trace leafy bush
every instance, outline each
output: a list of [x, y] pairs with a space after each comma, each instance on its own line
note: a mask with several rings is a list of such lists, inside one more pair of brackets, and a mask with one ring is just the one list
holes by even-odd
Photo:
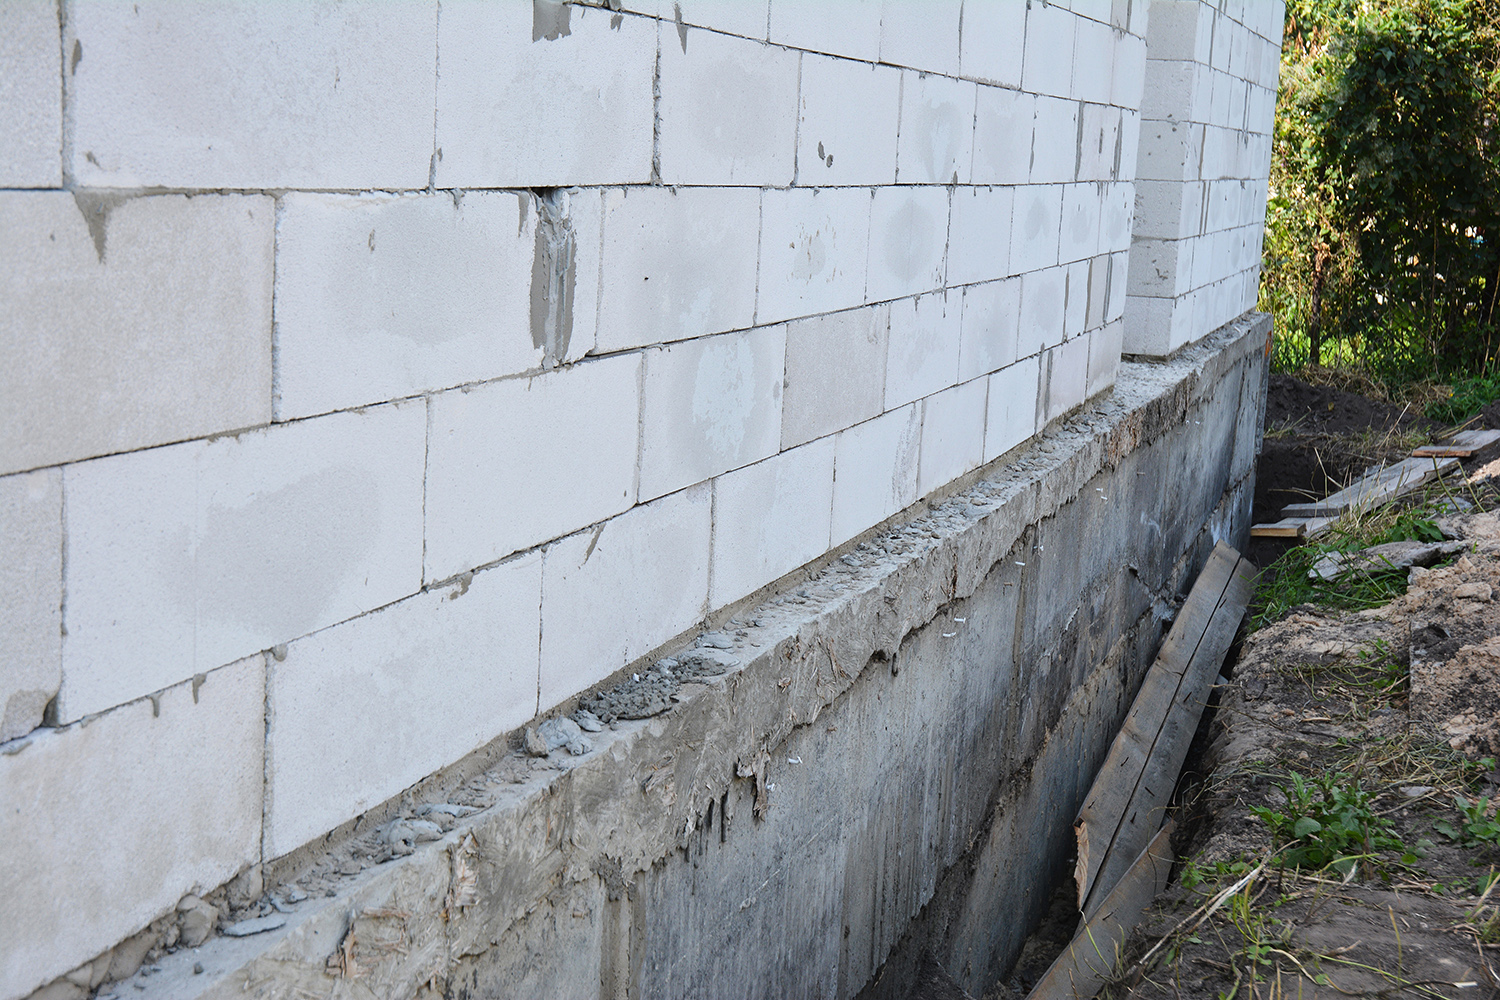
[[1460, 794], [1455, 794], [1455, 808], [1461, 813], [1458, 827], [1446, 820], [1439, 820], [1433, 826], [1445, 836], [1466, 846], [1474, 846], [1482, 844], [1500, 845], [1500, 816], [1490, 816], [1490, 801], [1488, 797], [1481, 797], [1471, 800]]
[[1401, 842], [1389, 834], [1391, 821], [1375, 815], [1371, 807], [1371, 795], [1356, 783], [1340, 786], [1331, 775], [1322, 775], [1310, 783], [1297, 772], [1291, 772], [1289, 785], [1279, 786], [1287, 801], [1282, 812], [1266, 807], [1252, 807], [1250, 811], [1268, 825], [1277, 844], [1294, 844], [1283, 856], [1293, 866], [1320, 869], [1331, 865], [1346, 874], [1359, 858], [1379, 850], [1403, 848]]
[[1276, 361], [1284, 369], [1336, 360], [1359, 363], [1390, 382], [1485, 371], [1497, 328], [1497, 295], [1500, 291], [1500, 0], [1290, 0], [1287, 13], [1267, 220], [1262, 306], [1275, 313], [1280, 332]]

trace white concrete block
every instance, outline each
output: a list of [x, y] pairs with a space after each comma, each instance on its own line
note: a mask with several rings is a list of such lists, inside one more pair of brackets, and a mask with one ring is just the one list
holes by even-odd
[[1081, 109], [1075, 100], [1042, 96], [1035, 99], [1036, 111], [1029, 178], [1032, 184], [1071, 181], [1076, 178], [1079, 155], [1078, 117]]
[[1027, 8], [1024, 3], [1004, 2], [967, 3], [963, 15], [963, 33], [961, 41], [961, 76], [985, 83], [1017, 88], [1021, 86], [1026, 28]]
[[760, 231], [760, 191], [747, 189], [635, 187], [604, 192], [603, 274], [598, 295], [598, 350], [613, 351], [749, 326], [753, 320]]
[[1136, 238], [1179, 239], [1197, 235], [1202, 224], [1204, 185], [1199, 182], [1140, 180], [1134, 184], [1134, 234]]
[[426, 406], [418, 402], [320, 418], [242, 434], [90, 461], [65, 469], [67, 561], [63, 681], [58, 716], [65, 723], [142, 696], [194, 675], [365, 612], [417, 591], [420, 584]]
[[647, 352], [644, 364], [640, 500], [649, 500], [775, 454], [779, 450], [786, 335], [784, 325], [690, 341]]
[[1089, 335], [1088, 375], [1086, 381], [1086, 397], [1090, 398], [1114, 385], [1121, 357], [1123, 329], [1123, 322], [1118, 320], [1108, 325], [1094, 330]]
[[861, 188], [827, 188], [823, 189], [767, 190], [763, 194], [756, 321], [761, 324], [852, 307], [864, 301], [865, 277], [870, 226], [871, 191]]
[[988, 377], [981, 377], [923, 399], [922, 437], [918, 479], [918, 495], [925, 496], [982, 464], [984, 448], [984, 429], [986, 417]]
[[503, 381], [469, 391], [453, 390], [433, 399], [427, 463], [425, 581], [442, 580], [542, 542], [569, 533], [630, 508], [636, 499], [640, 356], [633, 354], [584, 363], [531, 378]]
[[246, 0], [207, 6], [147, 0], [136, 4], [85, 4], [68, 8], [64, 51], [69, 53], [69, 110], [73, 131], [69, 169], [82, 187], [415, 189], [427, 186], [434, 152], [432, 134], [437, 16], [436, 4], [416, 0], [266, 5]]
[[898, 300], [890, 304], [890, 321], [884, 404], [888, 410], [957, 384], [962, 307], [962, 292], [956, 290]]
[[1142, 118], [1139, 113], [1128, 110], [1122, 110], [1121, 121], [1121, 143], [1120, 168], [1118, 174], [1120, 181], [1132, 181], [1138, 176], [1137, 165]]
[[1198, 179], [1197, 169], [1204, 149], [1204, 126], [1195, 124], [1147, 120], [1141, 123], [1136, 161], [1136, 178], [1138, 182], [1142, 180], [1164, 180], [1181, 181]]
[[0, 755], [0, 830], [6, 842], [0, 865], [0, 996], [19, 997], [89, 960], [174, 907], [183, 894], [211, 890], [259, 858], [262, 808], [264, 698], [262, 658], [258, 655], [163, 692], [155, 701], [141, 700], [80, 726], [37, 732]]
[[268, 658], [267, 795], [265, 857], [279, 857], [381, 803], [533, 717], [537, 707], [542, 555], [535, 551], [443, 589], [426, 592], [291, 643], [281, 662]]
[[1116, 37], [1113, 73], [1109, 103], [1121, 108], [1138, 109], [1142, 107], [1144, 89], [1146, 84], [1147, 46], [1145, 40], [1129, 34]]
[[1215, 7], [1197, 0], [1152, 0], [1150, 14], [1150, 26], [1147, 34], [1151, 59], [1187, 60], [1207, 63], [1209, 58]]
[[880, 15], [884, 0], [773, 0], [770, 15], [770, 40], [775, 43], [805, 50], [873, 62], [879, 58], [880, 38]]
[[1104, 319], [1106, 323], [1123, 317], [1127, 295], [1129, 251], [1121, 251], [1110, 254], [1109, 274]]
[[1077, 179], [1081, 181], [1112, 181], [1119, 175], [1116, 161], [1120, 151], [1120, 109], [1106, 105], [1088, 104], [1082, 106], [1079, 139]]
[[1010, 365], [1017, 357], [1017, 329], [1020, 310], [1021, 282], [1019, 278], [1008, 278], [1003, 280], [967, 286], [963, 290], [959, 371], [960, 380], [966, 381]]
[[967, 183], [971, 171], [976, 97], [976, 83], [909, 71], [904, 74], [901, 95], [900, 132], [898, 142], [897, 177], [902, 184], [950, 184]]
[[1106, 322], [1104, 318], [1110, 293], [1111, 259], [1109, 255], [1100, 255], [1088, 262], [1087, 313], [1084, 328], [1090, 330], [1100, 327]]
[[543, 632], [541, 652], [540, 708], [543, 712], [596, 683], [700, 622], [707, 610], [711, 540], [711, 486], [705, 483], [635, 508], [593, 530], [566, 538], [546, 548], [543, 578]]
[[796, 164], [799, 54], [776, 46], [694, 28], [676, 32], [663, 25], [660, 46], [659, 146], [661, 178], [667, 184], [780, 186], [791, 184]]
[[156, 196], [113, 200], [61, 192], [0, 193], [0, 328], [0, 474], [261, 424], [270, 418], [273, 201], [263, 196]]
[[709, 606], [716, 609], [749, 594], [826, 552], [830, 547], [832, 501], [836, 439], [831, 437], [783, 452], [758, 464], [725, 474], [714, 481], [714, 534]]
[[1108, 26], [1112, 23], [1113, 5], [1112, 0], [1070, 0], [1067, 4], [1075, 13]]
[[837, 436], [832, 504], [832, 546], [838, 546], [910, 505], [917, 499], [917, 479], [921, 425], [921, 404], [910, 404], [840, 432]]
[[561, 7], [567, 33], [539, 32], [530, 3], [444, 2], [439, 18], [435, 180], [440, 187], [537, 187], [650, 181], [657, 25], [654, 20], [575, 4]]
[[1103, 105], [1111, 102], [1113, 88], [1116, 34], [1109, 24], [1083, 17], [1075, 17], [1075, 31], [1073, 55], [1073, 75], [1071, 96], [1079, 100]]
[[1014, 223], [1013, 202], [1022, 188], [987, 187], [961, 187], [953, 189], [949, 237], [947, 276], [949, 285], [954, 286], [1001, 278], [1013, 272], [1011, 236]]
[[1063, 262], [1083, 260], [1091, 257], [1099, 252], [1102, 199], [1101, 183], [1063, 184], [1062, 213], [1059, 258]]
[[1027, 14], [1026, 25], [1024, 65], [1021, 89], [1034, 93], [1070, 98], [1075, 56], [1075, 25], [1079, 19], [1070, 11], [1059, 5], [1033, 4]]
[[7, 137], [0, 147], [0, 188], [44, 188], [62, 185], [62, 85], [59, 10], [56, 0], [9, 0], [0, 7], [0, 135]]
[[977, 99], [973, 157], [972, 178], [976, 184], [1025, 184], [1030, 174], [1034, 124], [1037, 98], [1019, 91], [999, 87], [979, 86]]
[[1069, 338], [1075, 337], [1085, 332], [1089, 302], [1091, 260], [1081, 260], [1065, 266], [1065, 284], [1064, 337]]
[[1134, 184], [1126, 180], [1105, 185], [1101, 207], [1100, 238], [1100, 252], [1111, 252], [1127, 250], [1131, 242], [1131, 229], [1134, 216]]
[[882, 412], [890, 305], [881, 305], [826, 315], [787, 324], [787, 346], [782, 421], [782, 449], [786, 449], [859, 423]]
[[[277, 240], [277, 418], [287, 419], [407, 396], [541, 367], [545, 340], [532, 333], [544, 333], [545, 301], [533, 318], [530, 299], [538, 222], [528, 193], [470, 192], [458, 203], [447, 194], [388, 197], [291, 193], [283, 197]], [[580, 314], [591, 331], [596, 296], [564, 303], [566, 339], [570, 342], [574, 314]], [[599, 195], [578, 197], [579, 221], [598, 238]], [[578, 286], [575, 230], [575, 262], [563, 278]], [[597, 285], [596, 273], [583, 276], [587, 288]], [[546, 278], [548, 256], [535, 260]]]
[[958, 77], [960, 70], [960, 23], [963, 5], [962, 0], [932, 0], [915, 4], [908, 0], [884, 0], [881, 12], [880, 62]]
[[802, 56], [799, 113], [797, 169], [798, 183], [804, 186], [833, 186], [851, 184], [891, 184], [895, 179], [901, 76], [899, 70], [846, 60], [809, 54]]
[[0, 478], [0, 550], [6, 554], [0, 562], [0, 679], [0, 743], [22, 736], [41, 724], [44, 708], [57, 691], [61, 680], [62, 524], [62, 470], [47, 469]]
[[1021, 277], [1021, 302], [1018, 330], [1017, 356], [1024, 358], [1062, 341], [1066, 303], [1066, 267], [1054, 267], [1032, 272]]
[[1089, 359], [1089, 337], [1078, 337], [1052, 348], [1041, 356], [1042, 379], [1045, 384], [1045, 411], [1041, 421], [1044, 425], [1080, 405], [1085, 399]]
[[1172, 240], [1138, 239], [1133, 244], [1130, 251], [1132, 256], [1128, 292], [1132, 295], [1174, 297], [1185, 293], [1193, 288], [1193, 250], [1196, 240]]
[[1027, 440], [1035, 433], [1039, 386], [1040, 356], [1034, 355], [989, 376], [983, 462], [987, 463]]
[[873, 192], [866, 296], [867, 301], [880, 301], [942, 288], [944, 281], [949, 222], [949, 190], [934, 186], [902, 186], [877, 187]]
[[1169, 355], [1176, 345], [1185, 342], [1192, 315], [1191, 303], [1188, 296], [1172, 299], [1135, 296], [1128, 296], [1124, 303], [1122, 349], [1127, 354], [1159, 357]]
[[[682, 23], [711, 29], [744, 37], [763, 40], [767, 37], [769, 10], [769, 0], [674, 0], [670, 13], [675, 16], [679, 10]], [[670, 36], [664, 36], [670, 42]]]
[[751, 326], [754, 319], [761, 194], [756, 190], [647, 187], [605, 191], [597, 345], [602, 353]]
[[1009, 273], [1018, 274], [1057, 264], [1058, 260], [1061, 231], [1063, 185], [1033, 185], [1015, 188], [1015, 206], [1010, 234]]

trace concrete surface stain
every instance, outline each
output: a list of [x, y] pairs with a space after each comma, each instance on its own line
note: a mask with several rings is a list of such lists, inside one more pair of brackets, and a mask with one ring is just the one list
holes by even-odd
[[934, 105], [929, 105], [923, 109], [922, 121], [917, 124], [918, 132], [925, 132], [929, 140], [923, 151], [928, 178], [939, 179], [947, 167], [958, 159], [961, 136], [959, 108], [950, 101]]
[[573, 324], [573, 303], [576, 280], [576, 233], [567, 214], [567, 192], [547, 191], [536, 197], [538, 212], [530, 293], [530, 323], [534, 347], [543, 351], [543, 362], [546, 367], [555, 367], [567, 355]]
[[807, 282], [820, 275], [826, 270], [828, 262], [827, 246], [820, 230], [804, 236], [793, 263], [792, 276], [797, 280]]
[[915, 279], [921, 269], [927, 247], [931, 244], [935, 231], [931, 214], [917, 204], [915, 200], [908, 200], [906, 204], [896, 213], [886, 234], [884, 250], [886, 267], [895, 275], [904, 281]]
[[104, 263], [106, 249], [108, 220], [111, 212], [130, 197], [124, 194], [85, 190], [74, 190], [73, 196], [78, 209], [88, 227], [96, 252], [99, 263]]
[[702, 353], [695, 378], [691, 412], [694, 426], [717, 453], [726, 457], [739, 457], [746, 433], [746, 424], [755, 406], [755, 368], [753, 352], [744, 338], [716, 338]]
[[83, 52], [80, 40], [75, 39], [74, 45], [72, 49], [70, 64], [70, 75], [76, 75], [77, 66], [83, 57]]
[[674, 18], [682, 52], [686, 54], [687, 50], [688, 40], [687, 27], [683, 20], [680, 3], [674, 3]]
[[532, 42], [544, 39], [551, 41], [571, 34], [571, 5], [564, 0], [533, 0], [533, 17]]
[[300, 635], [325, 622], [325, 613], [348, 575], [356, 571], [375, 544], [381, 518], [377, 478], [367, 471], [346, 466], [316, 472], [280, 488], [257, 493], [241, 504], [208, 504], [197, 531], [185, 524], [176, 530], [175, 558], [164, 567], [167, 589], [179, 606], [192, 614], [198, 627], [213, 626], [239, 628], [268, 639]]

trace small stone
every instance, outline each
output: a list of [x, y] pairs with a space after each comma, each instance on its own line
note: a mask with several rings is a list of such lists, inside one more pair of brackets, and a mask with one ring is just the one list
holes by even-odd
[[602, 721], [593, 713], [585, 709], [579, 709], [572, 717], [582, 730], [589, 732], [601, 732], [604, 727]]
[[193, 969], [193, 973], [196, 975], [200, 975], [204, 972], [204, 968], [203, 963], [199, 962], [194, 964]]
[[403, 856], [411, 854], [414, 850], [417, 839], [417, 832], [409, 822], [397, 819], [387, 824], [381, 831], [379, 838], [380, 842], [386, 846], [391, 856]]
[[538, 732], [544, 741], [548, 751], [566, 746], [573, 741], [582, 739], [582, 731], [579, 725], [570, 718], [562, 717], [547, 720], [540, 725]]
[[712, 632], [701, 635], [698, 639], [698, 646], [703, 647], [721, 649], [730, 649], [733, 645], [732, 638], [720, 632]]
[[568, 742], [565, 746], [569, 754], [575, 756], [582, 756], [592, 752], [592, 745], [588, 740], [580, 736]]
[[110, 981], [122, 981], [134, 975], [144, 961], [147, 954], [156, 943], [157, 935], [148, 928], [115, 946], [107, 976]]
[[188, 948], [195, 948], [202, 944], [211, 934], [218, 917], [217, 909], [196, 897], [191, 897], [196, 904], [179, 912], [179, 943]]
[[223, 932], [226, 936], [235, 937], [244, 937], [270, 931], [283, 927], [287, 922], [287, 918], [279, 913], [267, 916], [241, 921], [224, 927]]
[[308, 898], [307, 893], [294, 886], [287, 891], [285, 895], [286, 902], [293, 904], [300, 903]]
[[28, 1000], [83, 1000], [87, 995], [88, 990], [71, 982], [66, 977], [57, 979], [31, 994]]
[[1420, 785], [1413, 785], [1409, 786], [1401, 786], [1400, 791], [1409, 798], [1417, 798], [1434, 791], [1434, 786]]
[[437, 823], [430, 820], [419, 819], [406, 821], [406, 825], [414, 832], [415, 841], [419, 843], [440, 840], [444, 832], [443, 828]]
[[549, 751], [546, 739], [533, 727], [527, 726], [524, 732], [524, 749], [527, 754], [534, 757], [545, 757]]
[[1493, 592], [1492, 587], [1488, 584], [1480, 582], [1462, 583], [1453, 590], [1453, 597], [1460, 599], [1470, 599], [1487, 602], [1492, 600]]

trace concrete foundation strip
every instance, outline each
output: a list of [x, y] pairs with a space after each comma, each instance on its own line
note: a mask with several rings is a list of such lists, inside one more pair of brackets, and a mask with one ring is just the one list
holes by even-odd
[[1088, 920], [1096, 915], [1106, 895], [1120, 881], [1160, 824], [1204, 707], [1208, 688], [1219, 670], [1253, 592], [1256, 570], [1233, 549], [1220, 541], [1194, 585], [1145, 680], [1074, 824], [1078, 846], [1075, 873], [1080, 908]]

